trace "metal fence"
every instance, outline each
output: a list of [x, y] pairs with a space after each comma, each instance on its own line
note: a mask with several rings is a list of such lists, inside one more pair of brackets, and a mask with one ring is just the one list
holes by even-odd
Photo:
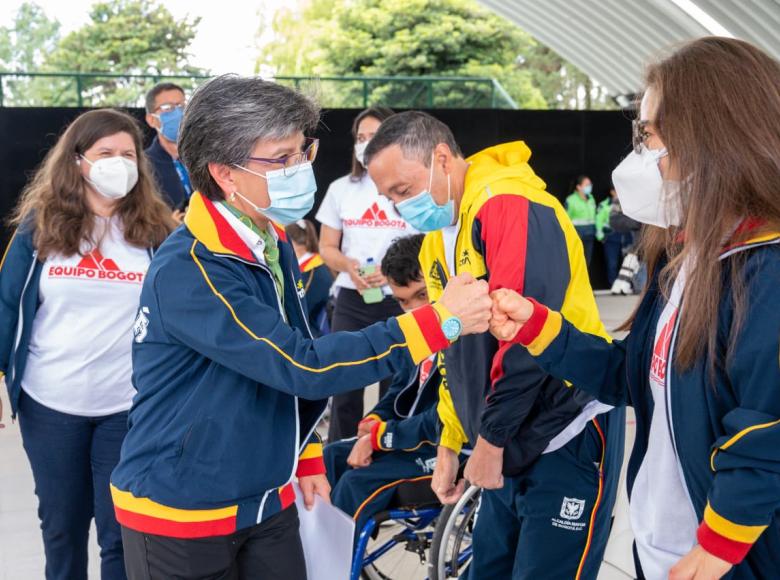
[[[374, 105], [402, 108], [475, 108], [518, 109], [516, 103], [496, 79], [485, 77], [428, 76], [413, 77], [365, 76], [335, 77], [276, 76], [269, 79], [295, 88], [315, 97], [324, 108], [363, 108]], [[189, 90], [212, 77], [192, 75], [146, 75], [72, 72], [0, 72], [0, 107], [91, 107], [108, 106], [143, 107], [145, 93], [153, 86], [162, 81], [174, 82]]]

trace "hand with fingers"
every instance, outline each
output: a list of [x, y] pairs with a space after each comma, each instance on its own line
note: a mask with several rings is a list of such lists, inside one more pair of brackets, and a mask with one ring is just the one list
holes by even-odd
[[331, 487], [325, 474], [317, 474], [298, 478], [298, 483], [302, 493], [305, 508], [310, 511], [314, 506], [315, 496], [320, 496], [326, 503], [331, 504], [330, 494]]
[[459, 465], [458, 453], [446, 447], [439, 446], [437, 452], [437, 461], [434, 470], [431, 482], [431, 487], [441, 503], [445, 505], [455, 504], [462, 495], [465, 489], [465, 479], [457, 480]]
[[492, 304], [490, 326], [490, 331], [499, 341], [512, 341], [520, 330], [533, 314], [533, 303], [513, 290], [505, 289], [499, 289], [491, 293]]
[[487, 489], [499, 489], [503, 487], [504, 483], [504, 479], [502, 474], [503, 466], [503, 448], [492, 445], [480, 436], [477, 441], [472, 453], [467, 462], [463, 477], [471, 484]]
[[449, 279], [446, 287], [439, 301], [447, 310], [460, 319], [462, 326], [462, 334], [476, 334], [488, 331], [491, 315], [492, 302], [489, 293], [488, 283], [483, 280], [477, 280], [469, 274], [460, 274]]
[[358, 437], [347, 459], [347, 464], [354, 468], [361, 468], [369, 466], [372, 462], [373, 449], [371, 441], [371, 435], [369, 434]]

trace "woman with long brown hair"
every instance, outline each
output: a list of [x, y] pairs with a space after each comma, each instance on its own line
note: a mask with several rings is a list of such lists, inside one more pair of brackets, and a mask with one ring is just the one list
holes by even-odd
[[492, 329], [496, 336], [523, 343], [547, 371], [577, 385], [610, 405], [631, 404], [637, 412], [637, 437], [629, 467], [629, 493], [638, 567], [648, 579], [714, 579], [733, 572], [732, 578], [776, 578], [780, 569], [780, 371], [780, 75], [780, 63], [745, 41], [713, 37], [695, 40], [649, 68], [634, 139], [635, 150], [614, 170], [613, 179], [624, 214], [646, 224], [642, 249], [650, 274], [650, 283], [628, 326], [628, 338], [612, 344], [579, 331], [557, 313], [508, 291], [495, 293]]
[[18, 416], [24, 447], [33, 470], [45, 550], [47, 579], [87, 579], [87, 546], [91, 519], [95, 517], [103, 579], [125, 578], [120, 527], [116, 522], [109, 487], [110, 474], [118, 461], [134, 390], [131, 381], [132, 330], [143, 280], [153, 252], [173, 229], [170, 214], [156, 190], [143, 153], [141, 132], [135, 120], [125, 113], [109, 109], [84, 112], [64, 132], [23, 193], [12, 221], [17, 228], [0, 266], [0, 371], [5, 373], [13, 417]]

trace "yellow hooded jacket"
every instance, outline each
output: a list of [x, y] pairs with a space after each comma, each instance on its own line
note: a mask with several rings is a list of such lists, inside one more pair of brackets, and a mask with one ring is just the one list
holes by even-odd
[[[581, 330], [608, 338], [601, 322], [589, 280], [581, 242], [562, 205], [545, 190], [546, 185], [533, 171], [528, 162], [531, 152], [525, 142], [517, 141], [488, 148], [470, 157], [458, 222], [453, 228], [427, 234], [419, 257], [430, 297], [434, 301], [439, 298], [450, 275], [466, 272], [488, 281], [491, 289], [510, 288], [558, 310]], [[590, 398], [543, 372], [522, 346], [499, 342], [487, 334], [463, 337], [441, 356], [443, 380], [438, 410], [443, 426], [440, 444], [458, 452], [465, 443], [474, 444], [478, 435], [505, 449], [505, 473], [512, 475], [533, 461], [554, 437], [579, 414]]]

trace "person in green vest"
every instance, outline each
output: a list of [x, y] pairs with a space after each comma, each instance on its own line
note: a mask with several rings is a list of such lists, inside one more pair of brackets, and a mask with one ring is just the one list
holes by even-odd
[[567, 197], [565, 202], [566, 210], [583, 244], [586, 261], [588, 265], [591, 259], [594, 242], [596, 238], [596, 204], [592, 195], [593, 185], [589, 177], [580, 174], [574, 182], [574, 191]]

